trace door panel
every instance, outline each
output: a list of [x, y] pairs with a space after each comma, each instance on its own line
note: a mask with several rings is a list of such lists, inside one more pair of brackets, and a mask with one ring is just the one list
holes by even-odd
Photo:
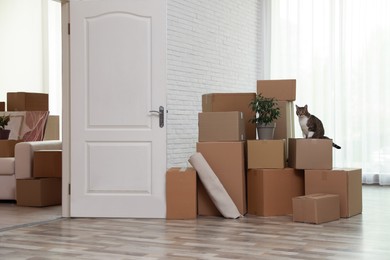
[[159, 0], [98, 0], [94, 1], [70, 1], [70, 10], [71, 32], [70, 38], [71, 62], [70, 66], [71, 76], [71, 168], [71, 217], [165, 217], [166, 129], [159, 126], [159, 115], [149, 112], [165, 105], [166, 79], [166, 2]]

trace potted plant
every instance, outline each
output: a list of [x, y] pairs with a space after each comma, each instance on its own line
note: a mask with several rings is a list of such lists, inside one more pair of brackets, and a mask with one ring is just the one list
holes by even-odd
[[5, 115], [0, 116], [0, 139], [4, 140], [9, 138], [10, 131], [9, 129], [5, 129], [5, 126], [7, 126], [9, 121], [10, 121], [10, 117], [11, 116], [3, 114]]
[[266, 140], [267, 139], [273, 139], [274, 131], [276, 124], [274, 121], [280, 117], [280, 109], [277, 103], [274, 98], [267, 98], [260, 94], [256, 95], [254, 99], [250, 102], [250, 106], [252, 110], [255, 114], [253, 118], [249, 120], [256, 125], [258, 135], [258, 139]]

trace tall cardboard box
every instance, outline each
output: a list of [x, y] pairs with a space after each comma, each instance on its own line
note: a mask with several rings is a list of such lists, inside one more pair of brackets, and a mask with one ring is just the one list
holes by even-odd
[[293, 198], [293, 221], [296, 222], [312, 223], [317, 224], [338, 220], [340, 217], [340, 205], [339, 196], [334, 194], [311, 194], [309, 195], [301, 196]]
[[261, 216], [283, 216], [293, 213], [292, 202], [292, 198], [304, 195], [304, 175], [303, 171], [290, 168], [285, 168], [283, 169], [249, 169], [247, 174], [248, 208], [248, 214], [251, 214]]
[[195, 219], [197, 216], [197, 187], [196, 185], [197, 181], [197, 177], [195, 169], [191, 168], [182, 168], [175, 167], [168, 169], [166, 175], [166, 219]]
[[257, 94], [261, 93], [264, 97], [271, 98], [275, 98], [276, 100], [285, 101], [295, 101], [296, 97], [296, 80], [294, 79], [285, 79], [281, 80], [258, 80], [257, 83]]
[[[240, 214], [245, 215], [247, 211], [246, 200], [245, 155], [244, 157], [245, 149], [245, 142], [197, 142], [197, 152], [200, 152], [203, 156], [224, 187], [227, 192], [235, 204]], [[202, 183], [198, 180], [198, 215], [209, 216], [222, 216], [212, 201]]]
[[15, 145], [19, 142], [21, 142], [18, 140], [0, 140], [0, 157], [14, 157]]
[[340, 198], [340, 216], [344, 218], [350, 217], [362, 213], [362, 173], [361, 169], [338, 169], [337, 168], [330, 170], [305, 170], [305, 195], [318, 193], [337, 194]]
[[5, 102], [0, 102], [0, 111], [5, 111]]
[[7, 110], [10, 111], [49, 111], [48, 98], [48, 94], [44, 93], [39, 93], [17, 92], [8, 92], [7, 95]]
[[234, 111], [229, 112], [203, 112], [198, 114], [198, 132], [199, 136], [198, 141], [200, 142], [217, 141], [245, 141], [245, 122], [244, 117], [242, 112]]
[[60, 150], [40, 150], [34, 152], [33, 163], [33, 177], [46, 177], [61, 178], [62, 176], [62, 151]]
[[35, 206], [39, 207], [46, 206], [59, 205], [61, 204], [62, 188], [62, 182], [60, 178], [30, 178], [26, 179], [16, 179], [16, 198], [18, 206]]
[[249, 105], [251, 101], [256, 97], [256, 93], [211, 93], [202, 95], [202, 112], [218, 112], [235, 111], [239, 111], [243, 112], [246, 132], [246, 139], [256, 139], [256, 125], [248, 121], [254, 117], [255, 113], [251, 109]]
[[331, 139], [312, 139], [294, 138], [290, 138], [288, 142], [288, 163], [289, 167], [299, 169], [332, 169], [333, 161], [332, 147], [332, 143], [333, 143]]
[[274, 133], [274, 139], [278, 140], [279, 139], [284, 139], [288, 140], [288, 138], [293, 138], [295, 135], [295, 126], [294, 121], [295, 123], [296, 117], [294, 111], [294, 107], [293, 102], [287, 101], [277, 101], [277, 103], [280, 109], [280, 116], [276, 121], [275, 119], [276, 127]]
[[248, 165], [248, 169], [265, 168], [272, 169], [278, 169], [285, 168], [286, 162], [286, 157], [285, 140], [247, 140], [247, 151]]

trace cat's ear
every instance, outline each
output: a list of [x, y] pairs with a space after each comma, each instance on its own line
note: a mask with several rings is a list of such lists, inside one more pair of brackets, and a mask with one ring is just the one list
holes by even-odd
[[306, 109], [308, 108], [307, 104], [303, 107]]
[[299, 105], [294, 105], [296, 106], [296, 109], [300, 108], [297, 106]]

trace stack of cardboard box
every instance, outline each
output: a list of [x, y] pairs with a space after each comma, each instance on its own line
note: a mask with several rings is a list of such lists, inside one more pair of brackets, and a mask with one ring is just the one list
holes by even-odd
[[[242, 215], [251, 214], [262, 216], [272, 216], [293, 215], [293, 221], [316, 223], [321, 223], [334, 220], [340, 217], [348, 217], [361, 213], [362, 209], [361, 176], [361, 169], [333, 169], [333, 157], [332, 139], [311, 139], [295, 138], [294, 128], [295, 114], [294, 103], [296, 92], [296, 80], [258, 80], [257, 85], [257, 93], [210, 93], [202, 96], [202, 112], [198, 114], [199, 138], [195, 149], [202, 154], [223, 185]], [[256, 95], [261, 93], [263, 96], [275, 98], [279, 104], [281, 116], [276, 123], [275, 135], [273, 140], [257, 140], [255, 124], [250, 123], [250, 119], [255, 116], [249, 105]], [[198, 181], [196, 187], [192, 178], [191, 185], [197, 192], [197, 214], [207, 216], [221, 216], [211, 200], [202, 184]], [[167, 197], [167, 205], [173, 200]]]
[[[34, 153], [33, 170], [33, 177], [24, 179], [16, 179], [16, 197], [18, 206], [45, 206], [61, 204], [61, 189], [62, 151], [38, 151]], [[7, 111], [49, 111], [48, 94], [44, 93], [10, 92], [7, 95]], [[0, 151], [5, 152], [6, 149], [8, 153], [9, 158], [14, 156], [14, 146], [22, 140], [1, 140], [0, 145]], [[0, 110], [4, 110], [3, 101], [0, 105]]]
[[294, 135], [293, 101], [295, 100], [296, 84], [296, 80], [259, 80], [257, 83], [257, 94], [261, 94], [268, 98], [275, 98], [280, 108], [281, 116], [276, 122], [275, 136], [273, 140], [247, 140], [248, 169], [247, 176], [248, 200], [248, 213], [260, 216], [278, 216], [292, 214], [292, 198], [303, 195], [304, 193], [304, 176], [302, 170], [286, 167], [288, 155], [286, 145], [286, 141]]
[[[247, 214], [246, 186], [246, 138], [255, 138], [256, 132], [255, 128], [248, 120], [253, 117], [253, 113], [249, 106], [250, 101], [255, 97], [256, 93], [210, 93], [202, 96], [202, 111], [199, 115], [199, 138], [195, 149], [202, 154], [224, 187], [236, 206], [241, 215]], [[221, 215], [207, 193], [202, 183], [198, 182], [198, 215], [209, 216], [219, 216]]]

